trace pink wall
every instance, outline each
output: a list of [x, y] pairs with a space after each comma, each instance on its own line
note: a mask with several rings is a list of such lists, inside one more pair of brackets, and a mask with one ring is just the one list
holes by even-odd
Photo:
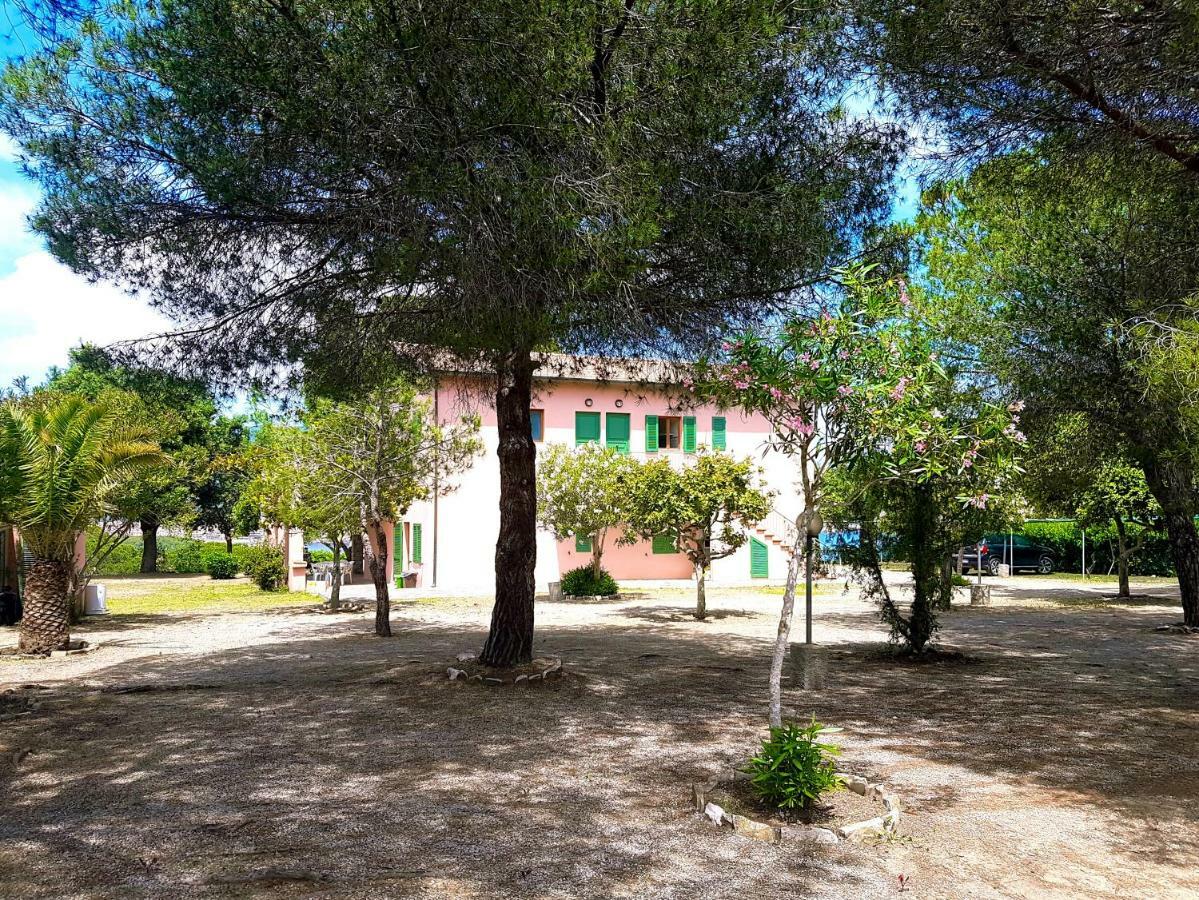
[[[560, 429], [574, 432], [576, 411], [629, 413], [634, 439], [632, 452], [644, 452], [644, 415], [694, 415], [698, 418], [701, 437], [710, 429], [704, 419], [713, 415], [725, 415], [727, 433], [750, 434], [764, 438], [772, 429], [764, 417], [756, 413], [747, 415], [739, 410], [725, 410], [711, 403], [682, 408], [676, 396], [638, 385], [588, 381], [548, 380], [535, 384], [532, 408], [544, 410], [545, 430]], [[479, 414], [484, 427], [497, 425], [492, 398], [470, 390], [471, 381], [447, 376], [438, 383], [437, 399], [440, 419], [444, 422], [453, 420], [468, 409]], [[643, 435], [639, 444], [636, 438], [638, 434]], [[585, 405], [589, 398], [592, 406]]]
[[[694, 568], [683, 553], [665, 554], [653, 554], [651, 541], [640, 541], [633, 545], [618, 546], [617, 542], [619, 535], [610, 531], [604, 545], [602, 565], [615, 579], [676, 579], [691, 578]], [[591, 553], [577, 553], [575, 539], [557, 542], [558, 560], [561, 574], [591, 562]]]

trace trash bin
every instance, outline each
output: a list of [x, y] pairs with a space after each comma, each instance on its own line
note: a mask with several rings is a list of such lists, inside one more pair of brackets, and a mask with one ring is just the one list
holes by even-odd
[[405, 572], [400, 575], [400, 586], [405, 589], [417, 588], [418, 573], [413, 571], [414, 572]]
[[106, 586], [103, 584], [88, 584], [85, 596], [85, 615], [106, 615], [108, 612], [106, 605]]

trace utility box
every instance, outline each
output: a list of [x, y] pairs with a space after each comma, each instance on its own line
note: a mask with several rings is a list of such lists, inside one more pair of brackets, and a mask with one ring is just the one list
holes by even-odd
[[85, 615], [104, 615], [108, 614], [106, 603], [106, 586], [103, 584], [88, 584], [85, 596]]

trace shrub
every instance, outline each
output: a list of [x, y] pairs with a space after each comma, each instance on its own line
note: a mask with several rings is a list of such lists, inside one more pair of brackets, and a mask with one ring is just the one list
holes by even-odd
[[841, 730], [823, 726], [813, 717], [808, 725], [789, 723], [777, 728], [771, 728], [769, 737], [764, 741], [758, 755], [751, 759], [745, 771], [751, 776], [750, 783], [756, 794], [765, 802], [780, 809], [804, 809], [818, 801], [821, 795], [840, 789], [844, 784], [835, 771], [834, 758], [839, 755], [839, 748], [818, 739]]
[[618, 593], [618, 584], [606, 570], [601, 569], [598, 578], [593, 577], [592, 568], [588, 565], [568, 571], [562, 578], [561, 586], [564, 595], [571, 596], [584, 596], [613, 595]]
[[310, 552], [310, 562], [315, 563], [333, 562], [333, 554], [332, 550], [324, 549], [315, 549]]
[[204, 543], [196, 540], [188, 539], [184, 539], [177, 541], [170, 541], [162, 552], [165, 558], [165, 569], [181, 574], [200, 573], [207, 571], [205, 548]]
[[263, 591], [279, 591], [286, 585], [287, 571], [282, 549], [267, 545], [260, 545], [249, 549], [245, 554], [244, 571]]
[[213, 579], [232, 579], [238, 573], [238, 565], [233, 555], [228, 553], [210, 554], [206, 561], [206, 570]]

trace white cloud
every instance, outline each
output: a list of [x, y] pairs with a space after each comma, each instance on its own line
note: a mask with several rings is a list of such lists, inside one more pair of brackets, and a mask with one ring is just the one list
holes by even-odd
[[5, 269], [4, 263], [20, 255], [36, 250], [39, 245], [39, 238], [27, 229], [26, 218], [33, 210], [37, 203], [38, 197], [36, 189], [30, 184], [22, 180], [0, 180], [0, 271]]
[[117, 340], [140, 337], [166, 330], [170, 324], [142, 301], [109, 284], [94, 284], [73, 273], [44, 251], [36, 251], [16, 258], [12, 271], [0, 277], [0, 385], [8, 385], [13, 378], [24, 375], [40, 382], [49, 366], [66, 364], [69, 349], [83, 341], [103, 345]]

